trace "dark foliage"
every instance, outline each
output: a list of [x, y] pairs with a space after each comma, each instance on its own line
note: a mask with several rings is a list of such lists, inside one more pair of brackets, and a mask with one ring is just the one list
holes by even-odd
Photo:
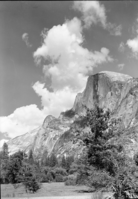
[[19, 171], [22, 166], [23, 161], [24, 157], [24, 153], [21, 151], [20, 151], [16, 153], [11, 156], [10, 155], [9, 161], [7, 165], [7, 169], [6, 167], [7, 170], [6, 177], [9, 181], [9, 183], [14, 184], [18, 183], [19, 181], [17, 176], [18, 176]]
[[25, 186], [26, 192], [30, 191], [34, 193], [35, 192], [39, 189], [40, 189], [40, 185], [39, 180], [40, 182], [40, 176], [39, 176], [37, 171], [37, 167], [36, 167], [33, 165], [31, 165], [27, 163], [23, 163], [22, 167], [20, 169], [17, 178], [18, 176], [18, 181], [22, 183]]
[[[2, 153], [0, 154], [1, 162], [1, 183], [9, 183], [13, 184], [14, 188], [18, 188], [19, 184], [22, 183], [25, 187], [26, 191], [36, 192], [40, 187], [40, 182], [39, 184], [40, 178], [37, 166], [33, 164], [29, 164], [34, 162], [30, 161], [29, 161], [27, 160], [27, 156], [24, 152], [20, 151], [19, 151], [14, 154], [10, 156], [8, 154], [8, 146], [4, 144]], [[29, 160], [31, 159], [32, 160], [31, 157]]]
[[67, 117], [71, 118], [74, 117], [75, 113], [72, 109], [70, 110], [66, 110], [68, 111], [64, 112], [64, 116]]
[[63, 156], [61, 160], [61, 167], [65, 168], [67, 171], [68, 172], [69, 172], [71, 164], [74, 162], [74, 157], [72, 156], [66, 156], [68, 157]]
[[56, 154], [52, 154], [49, 158], [48, 160], [50, 161], [48, 163], [50, 167], [55, 167], [58, 163], [57, 159], [55, 155]]
[[33, 151], [31, 150], [30, 149], [28, 157], [28, 161], [30, 164], [34, 164], [34, 162]]
[[130, 163], [128, 165], [127, 159], [124, 152], [123, 145], [117, 142], [116, 141], [116, 137], [122, 133], [118, 130], [120, 120], [110, 120], [110, 111], [104, 112], [102, 109], [98, 108], [95, 110], [87, 110], [86, 116], [82, 117], [80, 121], [76, 121], [83, 127], [88, 126], [90, 129], [89, 133], [81, 135], [87, 150], [86, 155], [86, 161], [82, 167], [79, 171], [80, 176], [84, 175], [87, 176], [87, 182], [90, 187], [95, 187], [95, 189], [109, 189], [114, 191], [115, 195], [114, 195], [116, 199], [120, 198], [124, 199], [129, 191], [130, 194], [136, 193], [137, 189], [136, 179], [135, 181], [134, 175], [132, 175], [132, 168], [128, 166]]
[[134, 159], [135, 161], [135, 163], [138, 167], [138, 152], [137, 154], [135, 154]]

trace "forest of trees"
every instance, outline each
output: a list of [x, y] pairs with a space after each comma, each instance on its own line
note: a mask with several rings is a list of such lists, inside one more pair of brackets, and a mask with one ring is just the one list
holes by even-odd
[[128, 158], [125, 153], [123, 143], [117, 141], [118, 137], [123, 133], [123, 131], [120, 126], [121, 122], [120, 120], [110, 120], [110, 112], [108, 111], [104, 112], [102, 109], [98, 108], [94, 110], [87, 109], [86, 115], [78, 119], [77, 124], [82, 129], [89, 126], [89, 132], [82, 133], [78, 133], [78, 139], [82, 140], [85, 147], [84, 153], [82, 155], [80, 159], [74, 159], [73, 156], [63, 156], [60, 160], [53, 154], [50, 156], [47, 155], [47, 151], [45, 152], [41, 162], [38, 162], [34, 159], [32, 149], [27, 156], [24, 152], [20, 151], [10, 156], [8, 150], [8, 145], [4, 142], [3, 148], [0, 154], [1, 164], [0, 162], [1, 170], [1, 174], [0, 179], [1, 183], [12, 183], [15, 188], [20, 184], [24, 184], [26, 191], [36, 192], [40, 188], [42, 182], [63, 182], [67, 185], [85, 184], [95, 191], [113, 191], [115, 199], [127, 199], [136, 197], [138, 193], [138, 154], [136, 154], [133, 160]]
[[111, 113], [108, 111], [104, 112], [102, 109], [98, 108], [94, 110], [87, 109], [87, 112], [86, 116], [81, 118], [79, 122], [81, 126], [85, 127], [86, 126], [90, 128], [90, 132], [83, 135], [81, 139], [82, 139], [87, 149], [85, 156], [82, 163], [83, 167], [80, 171], [80, 178], [84, 175], [86, 176], [86, 181], [89, 186], [95, 188], [95, 190], [101, 190], [110, 191], [114, 192], [115, 199], [138, 198], [138, 155], [135, 156], [134, 160], [128, 158], [125, 152], [123, 142], [121, 143], [118, 138], [124, 133], [121, 127], [121, 123], [120, 119], [114, 119], [110, 120]]
[[37, 191], [37, 190], [41, 188], [41, 183], [44, 182], [64, 182], [66, 179], [69, 170], [71, 165], [74, 160], [73, 156], [69, 156], [66, 158], [63, 156], [61, 160], [59, 161], [53, 153], [50, 157], [46, 156], [43, 160], [38, 162], [34, 159], [32, 150], [31, 149], [28, 155], [28, 157], [23, 151], [19, 151], [12, 155], [9, 155], [8, 148], [8, 146], [5, 142], [2, 149], [0, 153], [0, 165], [1, 169], [0, 178], [0, 183], [2, 184], [6, 184], [10, 183], [13, 184], [14, 188], [18, 188], [20, 184], [24, 185], [26, 192], [28, 192], [28, 191], [33, 193]]

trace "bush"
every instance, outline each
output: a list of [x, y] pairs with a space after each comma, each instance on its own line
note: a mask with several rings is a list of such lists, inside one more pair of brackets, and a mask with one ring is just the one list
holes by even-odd
[[54, 181], [52, 180], [56, 177], [53, 177], [53, 176], [50, 171], [49, 171], [46, 176], [47, 176], [47, 178], [49, 182]]
[[52, 182], [54, 181], [59, 182], [64, 182], [65, 180], [65, 176], [66, 178], [67, 174], [66, 170], [60, 167], [58, 168], [42, 167], [40, 175], [41, 179], [41, 182], [49, 182], [53, 181]]
[[64, 178], [61, 174], [57, 174], [55, 178], [55, 181], [58, 182], [64, 182]]
[[46, 183], [44, 182], [49, 182], [49, 179], [47, 175], [43, 174], [42, 179], [41, 177], [41, 182]]
[[97, 190], [101, 190], [108, 191], [108, 189], [110, 186], [112, 181], [112, 177], [105, 171], [99, 170], [93, 170], [93, 173], [88, 177], [87, 184], [88, 186], [93, 187]]
[[51, 169], [50, 167], [46, 166], [41, 168], [41, 173], [45, 174], [46, 176], [47, 174]]
[[88, 175], [84, 174], [81, 175], [79, 172], [77, 175], [76, 182], [76, 184], [81, 185], [86, 185], [87, 183]]
[[72, 174], [77, 172], [79, 167], [79, 165], [77, 165], [77, 164], [73, 162], [71, 165], [69, 172], [69, 174]]
[[56, 168], [52, 170], [55, 174], [59, 174], [63, 176], [66, 176], [67, 174], [66, 170], [64, 168], [58, 167], [60, 168]]
[[76, 185], [76, 181], [77, 177], [76, 175], [69, 175], [67, 178], [66, 182], [65, 180], [65, 185]]
[[75, 113], [75, 111], [71, 110], [66, 110], [68, 111], [64, 112], [64, 116], [67, 117], [71, 118], [74, 117]]
[[37, 191], [39, 188], [40, 190], [41, 184], [39, 183], [38, 182], [36, 178], [32, 178], [27, 181], [23, 182], [24, 186], [25, 186], [26, 192], [29, 191], [33, 193]]
[[31, 165], [27, 163], [24, 162], [22, 165], [22, 166], [19, 171], [17, 176], [18, 182], [20, 182], [25, 186], [26, 192], [29, 191], [33, 192], [33, 193], [37, 191], [39, 188], [40, 190], [40, 179], [42, 178], [40, 174], [39, 172], [38, 174], [38, 170], [36, 166], [35, 165]]

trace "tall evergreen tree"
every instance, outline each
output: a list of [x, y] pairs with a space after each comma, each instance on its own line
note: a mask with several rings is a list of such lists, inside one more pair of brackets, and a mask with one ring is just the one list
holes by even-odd
[[1, 170], [0, 175], [0, 179], [1, 183], [5, 183], [8, 182], [8, 179], [6, 179], [7, 171], [7, 167], [9, 160], [9, 156], [8, 147], [7, 143], [4, 143], [2, 149], [2, 151], [0, 153], [0, 172]]
[[64, 155], [63, 156], [61, 160], [61, 166], [64, 168], [66, 168], [66, 159]]
[[116, 143], [111, 143], [109, 140], [115, 136], [115, 131], [114, 133], [113, 128], [115, 121], [109, 124], [110, 112], [108, 111], [104, 112], [102, 109], [98, 108], [95, 110], [89, 110], [88, 108], [86, 116], [82, 119], [81, 125], [90, 127], [90, 131], [89, 133], [84, 135], [83, 137], [83, 141], [85, 145], [87, 148], [87, 158], [88, 164], [93, 166], [98, 169], [104, 169], [110, 173], [111, 175], [115, 175], [118, 164], [119, 163], [118, 159], [119, 157], [121, 162], [122, 155], [121, 157], [121, 153], [123, 150], [122, 146]]
[[8, 147], [7, 143], [4, 143], [2, 149], [2, 155], [3, 157], [1, 158], [8, 158], [9, 153], [8, 148]]
[[58, 163], [57, 159], [54, 153], [52, 153], [52, 154], [49, 158], [49, 166], [52, 167], [56, 166]]
[[116, 137], [122, 133], [119, 129], [119, 120], [110, 120], [110, 111], [104, 112], [101, 108], [96, 108], [96, 110], [87, 110], [86, 116], [81, 119], [80, 124], [84, 126], [89, 126], [90, 132], [84, 135], [83, 136], [83, 141], [87, 149], [87, 158], [86, 163], [89, 167], [89, 185], [98, 188], [109, 188], [115, 193], [114, 195], [116, 199], [127, 199], [127, 191], [131, 193], [136, 192], [137, 187], [134, 175], [130, 175], [133, 173], [131, 168], [128, 163], [124, 151], [123, 145], [117, 142]]
[[34, 163], [33, 153], [32, 148], [29, 152], [28, 159], [29, 163], [32, 164]]

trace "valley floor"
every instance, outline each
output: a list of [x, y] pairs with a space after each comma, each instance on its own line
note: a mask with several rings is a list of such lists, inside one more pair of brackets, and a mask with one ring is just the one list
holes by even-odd
[[[91, 198], [91, 193], [88, 193], [88, 190], [89, 188], [85, 186], [67, 186], [63, 184], [65, 183], [43, 183], [41, 189], [39, 190], [35, 193], [34, 194], [30, 193], [27, 194], [23, 186], [21, 186], [16, 189], [14, 189], [13, 185], [9, 184], [2, 184], [1, 187], [1, 197], [4, 198], [14, 198], [14, 197], [18, 198], [18, 199], [22, 197], [27, 198], [31, 198], [36, 197], [34, 198], [40, 197], [39, 199], [42, 197], [43, 198], [48, 198], [52, 199], [56, 198], [54, 196], [61, 199], [65, 198], [68, 199], [78, 199], [76, 198], [80, 199], [76, 196], [80, 196], [80, 198], [81, 199], [82, 199], [82, 195], [83, 196], [85, 196], [83, 199], [86, 198], [87, 199]], [[69, 197], [64, 197], [67, 196]], [[70, 197], [73, 196], [75, 197]], [[61, 197], [58, 197], [59, 196]]]

